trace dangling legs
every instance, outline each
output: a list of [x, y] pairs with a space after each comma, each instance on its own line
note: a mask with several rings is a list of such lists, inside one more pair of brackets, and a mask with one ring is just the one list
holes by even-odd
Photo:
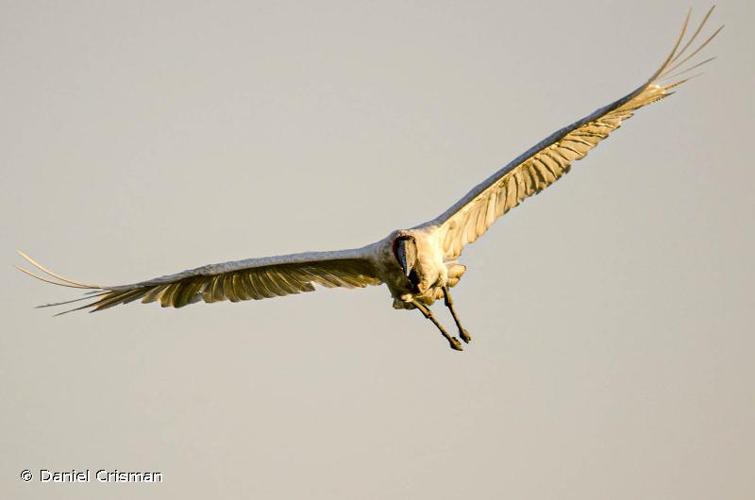
[[437, 320], [432, 313], [428, 307], [416, 301], [413, 301], [412, 304], [422, 313], [424, 317], [428, 319], [438, 328], [440, 332], [449, 343], [450, 347], [455, 350], [459, 351], [463, 350], [461, 343], [457, 338], [451, 336], [445, 329]]
[[459, 335], [464, 342], [468, 344], [471, 340], [471, 337], [467, 331], [463, 328], [453, 306], [453, 301], [449, 292], [449, 287], [443, 287], [445, 305], [449, 309], [454, 321], [455, 322], [459, 332]]

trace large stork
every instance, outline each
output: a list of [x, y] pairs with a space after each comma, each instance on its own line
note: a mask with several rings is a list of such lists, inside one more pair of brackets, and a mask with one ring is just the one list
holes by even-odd
[[393, 231], [387, 237], [361, 248], [327, 252], [310, 252], [213, 264], [132, 284], [108, 286], [86, 284], [66, 278], [49, 270], [20, 251], [21, 256], [44, 274], [39, 275], [20, 267], [21, 271], [48, 283], [87, 291], [83, 297], [69, 301], [47, 304], [39, 307], [59, 306], [82, 300], [90, 300], [85, 304], [58, 314], [89, 308], [91, 313], [138, 300], [144, 303], [159, 302], [162, 307], [180, 307], [200, 301], [208, 302], [254, 300], [314, 291], [315, 286], [357, 288], [385, 283], [390, 291], [395, 309], [416, 309], [436, 326], [453, 350], [462, 350], [462, 341], [450, 334], [431, 312], [430, 307], [436, 300], [443, 299], [453, 318], [461, 340], [468, 343], [472, 338], [463, 327], [456, 313], [449, 289], [458, 283], [467, 268], [457, 262], [465, 246], [477, 240], [501, 216], [524, 200], [551, 185], [569, 170], [573, 162], [582, 158], [638, 109], [673, 94], [673, 89], [688, 80], [687, 73], [712, 59], [690, 62], [723, 28], [719, 28], [701, 42], [695, 44], [712, 12], [712, 7], [688, 38], [689, 12], [671, 52], [652, 76], [635, 90], [552, 134], [491, 175], [437, 218], [411, 228]]

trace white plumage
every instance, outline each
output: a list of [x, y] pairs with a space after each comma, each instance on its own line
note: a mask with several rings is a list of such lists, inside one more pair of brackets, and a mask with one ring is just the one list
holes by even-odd
[[457, 262], [465, 245], [474, 242], [501, 216], [530, 196], [538, 193], [568, 172], [573, 161], [581, 159], [638, 109], [671, 95], [672, 89], [688, 80], [677, 78], [713, 58], [684, 66], [720, 32], [720, 27], [698, 45], [693, 47], [712, 12], [712, 7], [686, 42], [682, 45], [688, 28], [689, 14], [671, 52], [660, 67], [647, 81], [625, 96], [550, 135], [483, 181], [439, 217], [410, 229], [394, 231], [381, 240], [361, 248], [329, 252], [311, 252], [263, 258], [255, 258], [210, 265], [131, 284], [114, 286], [85, 284], [61, 276], [47, 269], [23, 253], [18, 253], [45, 275], [40, 276], [20, 267], [21, 271], [45, 282], [88, 291], [83, 298], [41, 306], [57, 306], [83, 300], [90, 302], [58, 314], [84, 309], [94, 312], [137, 300], [160, 303], [164, 307], [180, 307], [202, 300], [206, 302], [254, 300], [312, 291], [315, 286], [357, 288], [385, 283], [391, 292], [395, 309], [417, 309], [435, 324], [454, 350], [462, 350], [461, 342], [450, 334], [434, 317], [429, 307], [436, 300], [443, 298], [452, 315], [462, 340], [468, 343], [471, 338], [460, 322], [454, 308], [449, 289], [457, 284], [466, 268]]

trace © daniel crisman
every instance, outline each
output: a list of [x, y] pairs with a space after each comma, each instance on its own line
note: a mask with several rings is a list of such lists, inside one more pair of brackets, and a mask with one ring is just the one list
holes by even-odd
[[[458, 262], [465, 246], [475, 241], [490, 228], [497, 219], [529, 197], [540, 192], [568, 172], [573, 162], [582, 158], [640, 108], [674, 94], [673, 89], [688, 80], [690, 71], [708, 62], [712, 57], [698, 62], [693, 59], [721, 30], [722, 26], [706, 36], [701, 34], [712, 12], [712, 7], [694, 30], [689, 30], [689, 13], [671, 52], [652, 76], [630, 93], [553, 133], [487, 178], [435, 219], [407, 229], [394, 230], [383, 239], [360, 248], [336, 251], [312, 252], [241, 260], [209, 265], [132, 284], [108, 286], [86, 284], [71, 280], [49, 270], [20, 251], [21, 256], [43, 273], [39, 275], [20, 267], [21, 271], [45, 282], [86, 291], [84, 297], [39, 307], [57, 306], [88, 300], [85, 304], [59, 313], [88, 309], [92, 312], [139, 300], [143, 303], [158, 302], [163, 307], [180, 307], [201, 301], [206, 302], [256, 300], [313, 291], [316, 286], [354, 288], [385, 284], [390, 292], [395, 309], [416, 310], [433, 323], [454, 350], [460, 350], [472, 339], [459, 320], [449, 289], [457, 285], [467, 268]], [[430, 307], [435, 301], [442, 299], [452, 316], [459, 337], [451, 335], [432, 313]]]

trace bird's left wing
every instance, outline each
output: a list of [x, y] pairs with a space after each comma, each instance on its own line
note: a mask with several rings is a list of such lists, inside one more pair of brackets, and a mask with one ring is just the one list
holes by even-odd
[[59, 314], [84, 309], [94, 312], [141, 299], [141, 303], [158, 302], [163, 307], [181, 307], [201, 300], [205, 302], [255, 300], [314, 291], [316, 285], [331, 288], [335, 287], [358, 288], [382, 283], [369, 256], [369, 246], [359, 249], [330, 252], [312, 252], [264, 258], [242, 260], [210, 265], [128, 285], [106, 286], [84, 284], [61, 276], [49, 270], [22, 252], [21, 256], [45, 275], [41, 276], [18, 266], [21, 271], [43, 281], [65, 287], [87, 290], [85, 297], [69, 301], [43, 305], [38, 307], [57, 306], [83, 300], [91, 300], [84, 305], [67, 310]]
[[688, 79], [677, 80], [679, 76], [713, 59], [707, 59], [690, 67], [682, 67], [720, 32], [722, 26], [696, 47], [692, 46], [712, 12], [711, 8], [687, 42], [682, 45], [687, 29], [690, 15], [686, 17], [683, 28], [670, 54], [649, 80], [624, 97], [557, 131], [518, 157], [471, 190], [468, 194], [439, 217], [418, 227], [436, 226], [440, 229], [446, 261], [456, 259], [461, 253], [465, 245], [475, 241], [501, 216], [530, 196], [536, 194], [553, 183], [569, 170], [572, 162], [582, 158], [602, 140], [619, 127], [622, 121], [632, 116], [635, 110], [674, 94], [671, 90]]

